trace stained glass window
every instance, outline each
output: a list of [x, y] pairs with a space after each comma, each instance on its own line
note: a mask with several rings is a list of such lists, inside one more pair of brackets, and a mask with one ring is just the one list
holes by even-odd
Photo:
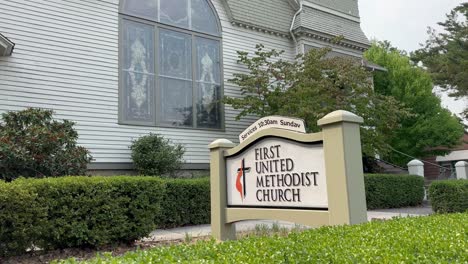
[[121, 11], [122, 14], [138, 17], [155, 21], [165, 24], [218, 36], [220, 35], [220, 30], [218, 24], [218, 19], [209, 0], [123, 0]]
[[160, 57], [159, 64], [161, 68], [160, 73], [161, 102], [158, 110], [161, 122], [172, 125], [181, 126], [192, 126], [192, 99], [193, 95], [192, 88], [192, 62], [191, 64], [192, 52], [191, 35], [169, 30], [160, 30], [159, 41], [160, 39]]
[[160, 0], [160, 22], [168, 24], [185, 28], [189, 28], [189, 0]]
[[130, 21], [124, 20], [123, 25], [123, 35], [124, 41], [122, 66], [123, 86], [123, 101], [125, 112], [123, 113], [126, 120], [131, 120], [145, 122], [151, 122], [153, 119], [153, 107], [152, 100], [154, 89], [154, 42], [153, 27], [143, 24]]
[[158, 8], [158, 0], [144, 0], [146, 1], [138, 0], [124, 0], [122, 9], [124, 13], [130, 15], [138, 17], [140, 17], [152, 20], [157, 20]]
[[197, 72], [196, 87], [198, 94], [197, 102], [198, 112], [198, 127], [213, 128], [219, 128], [218, 125], [220, 121], [219, 103], [220, 97], [220, 60], [219, 45], [218, 41], [214, 40], [197, 37], [196, 39], [196, 55], [197, 61], [196, 68]]
[[121, 119], [122, 123], [169, 126], [178, 126], [198, 128], [222, 129], [222, 90], [220, 32], [218, 19], [209, 0], [124, 0], [121, 9], [121, 86], [120, 98], [121, 106]]
[[219, 30], [217, 24], [217, 19], [214, 15], [212, 10], [210, 6], [206, 0], [191, 0], [191, 8], [192, 28], [193, 30], [207, 33], [217, 35]]

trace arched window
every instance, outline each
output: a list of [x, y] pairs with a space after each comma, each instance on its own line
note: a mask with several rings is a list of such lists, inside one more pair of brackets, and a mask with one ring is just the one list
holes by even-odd
[[124, 0], [121, 5], [120, 48], [120, 122], [126, 124], [189, 127], [207, 129], [221, 129], [223, 125], [223, 113], [220, 101], [222, 96], [221, 53], [220, 43], [221, 37], [219, 21], [212, 5], [208, 0]]

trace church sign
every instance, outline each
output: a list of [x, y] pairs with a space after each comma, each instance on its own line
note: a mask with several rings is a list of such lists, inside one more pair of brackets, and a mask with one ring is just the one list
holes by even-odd
[[247, 207], [251, 206], [270, 207], [327, 208], [328, 204], [322, 144], [307, 144], [282, 138], [270, 137], [257, 142], [245, 149], [242, 153], [226, 158], [228, 206], [235, 207]]
[[347, 111], [335, 111], [317, 122], [322, 129], [319, 133], [306, 134], [303, 120], [276, 116], [263, 118], [253, 124], [240, 135], [240, 144], [236, 146], [230, 140], [220, 139], [210, 144], [211, 160], [210, 164], [211, 204], [211, 223], [213, 236], [220, 240], [235, 239], [235, 231], [233, 223], [244, 220], [271, 219], [293, 222], [310, 226], [353, 224], [361, 223], [367, 221], [359, 127], [363, 119]]

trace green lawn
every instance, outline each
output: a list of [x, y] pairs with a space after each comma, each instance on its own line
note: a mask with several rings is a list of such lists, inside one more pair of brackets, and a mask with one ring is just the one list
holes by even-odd
[[[299, 233], [292, 233], [286, 237], [277, 236], [267, 237], [251, 237], [240, 240], [221, 243], [213, 241], [200, 242], [193, 245], [181, 245], [157, 248], [151, 250], [131, 252], [119, 257], [101, 256], [84, 263], [204, 263], [360, 263], [468, 263], [468, 213], [440, 215], [412, 218], [401, 218], [388, 221], [380, 221], [354, 226], [328, 227], [306, 231]], [[59, 263], [78, 263], [74, 260], [70, 259]]]

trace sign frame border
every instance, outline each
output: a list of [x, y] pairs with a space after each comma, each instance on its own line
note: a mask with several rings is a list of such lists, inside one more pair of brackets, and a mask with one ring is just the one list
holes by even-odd
[[[289, 140], [297, 143], [311, 145], [323, 145], [323, 137], [321, 132], [307, 134], [285, 129], [273, 128], [269, 128], [258, 132], [239, 144], [235, 147], [227, 150], [223, 153], [225, 159], [239, 155], [240, 155], [250, 147], [260, 141], [264, 139], [271, 138], [279, 138], [285, 140]], [[327, 208], [313, 207], [303, 207], [273, 206], [235, 205], [231, 205], [227, 204], [227, 208], [248, 208], [271, 209], [307, 210], [328, 211], [328, 205]], [[226, 190], [226, 199], [228, 199], [228, 194]], [[225, 171], [226, 175], [229, 172]]]
[[[363, 122], [362, 118], [350, 112], [339, 110], [327, 115], [318, 121], [318, 125], [323, 129], [320, 133], [305, 134], [283, 129], [271, 128], [260, 131], [247, 139], [237, 146], [227, 139], [217, 139], [209, 145], [211, 158], [210, 164], [211, 216], [211, 223], [212, 235], [216, 240], [236, 240], [235, 221], [268, 219], [292, 222], [313, 227], [328, 225], [359, 224], [367, 221], [367, 211], [364, 188], [364, 182], [360, 134], [360, 126]], [[275, 135], [281, 137], [304, 142], [316, 142], [321, 140], [323, 144], [328, 198], [328, 210], [270, 208], [233, 208], [227, 206], [227, 182], [226, 157], [238, 153], [253, 142], [269, 135]]]

